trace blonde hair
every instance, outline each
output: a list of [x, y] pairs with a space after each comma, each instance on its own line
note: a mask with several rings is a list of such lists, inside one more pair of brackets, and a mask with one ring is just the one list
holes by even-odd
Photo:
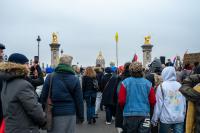
[[93, 77], [91, 78], [96, 77], [96, 73], [92, 67], [88, 67], [85, 69], [84, 76]]

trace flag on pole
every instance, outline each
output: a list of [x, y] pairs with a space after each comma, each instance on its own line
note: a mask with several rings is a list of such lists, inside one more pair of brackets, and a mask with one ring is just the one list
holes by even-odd
[[134, 56], [132, 62], [134, 62], [138, 61], [138, 57], [137, 54], [134, 54]]
[[115, 36], [115, 40], [117, 44], [118, 42], [118, 38], [119, 40], [118, 36], [118, 32], [116, 32]]
[[175, 65], [177, 58], [177, 56], [175, 56], [173, 60], [173, 67]]

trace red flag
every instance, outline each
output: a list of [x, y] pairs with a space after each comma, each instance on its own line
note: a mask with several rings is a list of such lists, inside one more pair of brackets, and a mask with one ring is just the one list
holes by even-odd
[[5, 122], [3, 118], [0, 128], [0, 133], [5, 133]]
[[135, 53], [132, 61], [133, 62], [134, 62], [138, 61], [138, 57]]

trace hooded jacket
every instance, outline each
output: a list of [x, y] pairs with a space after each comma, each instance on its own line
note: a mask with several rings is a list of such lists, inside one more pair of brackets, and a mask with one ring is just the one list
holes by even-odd
[[153, 124], [157, 123], [160, 118], [161, 123], [170, 124], [180, 123], [184, 122], [186, 110], [186, 101], [183, 95], [179, 92], [179, 88], [181, 87], [181, 84], [176, 81], [176, 75], [175, 68], [173, 67], [166, 67], [162, 72], [163, 84], [162, 82], [160, 86], [159, 84], [156, 94], [156, 101], [157, 101], [154, 109], [154, 113], [152, 118], [152, 122]]
[[8, 133], [26, 133], [30, 132], [35, 133], [40, 133], [38, 128], [39, 124], [41, 126], [45, 124], [45, 114], [42, 109], [42, 107], [38, 102], [37, 96], [34, 90], [34, 88], [29, 82], [25, 80], [25, 76], [27, 75], [28, 71], [24, 65], [13, 63], [7, 62], [9, 63], [1, 63], [0, 66], [0, 77], [3, 81], [3, 86], [1, 94], [2, 105], [3, 109], [3, 114], [5, 121], [6, 127], [5, 132]]
[[200, 131], [200, 100], [199, 102], [200, 96], [200, 74], [193, 74], [195, 75], [191, 75], [183, 81], [183, 84], [181, 88], [180, 87], [180, 92], [185, 96], [188, 101], [187, 117], [186, 120], [186, 133], [199, 133]]

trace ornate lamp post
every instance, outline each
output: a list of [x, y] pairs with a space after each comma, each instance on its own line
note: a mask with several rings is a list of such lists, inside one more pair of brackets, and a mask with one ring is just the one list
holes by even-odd
[[36, 39], [38, 43], [38, 60], [39, 58], [39, 44], [41, 40], [40, 36], [38, 34], [38, 38]]

